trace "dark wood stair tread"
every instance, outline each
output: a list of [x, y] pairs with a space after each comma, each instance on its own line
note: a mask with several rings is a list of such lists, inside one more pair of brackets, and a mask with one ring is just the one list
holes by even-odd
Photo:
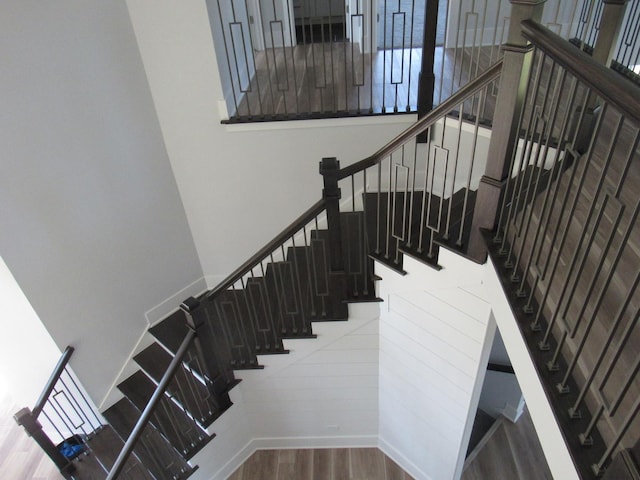
[[178, 350], [188, 331], [185, 314], [182, 310], [178, 310], [159, 323], [150, 328], [149, 331], [156, 339], [170, 351], [175, 354]]
[[[193, 417], [198, 419], [199, 423], [206, 427], [215, 421], [231, 404], [226, 404], [223, 410], [217, 409], [211, 394], [205, 385], [194, 373], [201, 374], [195, 367], [192, 372], [183, 365], [176, 372], [174, 381], [170, 382], [167, 392], [186, 408]], [[151, 378], [157, 383], [161, 380], [169, 365], [174, 357], [161, 346], [155, 342], [133, 358]]]
[[[189, 459], [213, 438], [169, 398], [165, 396], [161, 404], [157, 408], [150, 421], [185, 458]], [[148, 376], [139, 370], [117, 386], [135, 406], [141, 411], [145, 408], [154, 393], [156, 385]]]
[[[134, 453], [156, 479], [163, 480], [186, 479], [198, 468], [188, 464], [186, 460], [180, 455], [160, 432], [151, 424], [146, 425], [140, 440], [134, 449]], [[141, 414], [140, 410], [133, 405], [127, 398], [123, 398], [103, 413], [105, 417], [122, 440], [126, 441], [130, 435]]]

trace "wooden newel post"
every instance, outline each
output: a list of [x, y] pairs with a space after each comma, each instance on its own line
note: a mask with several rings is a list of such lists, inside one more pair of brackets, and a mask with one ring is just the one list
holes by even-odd
[[71, 478], [70, 474], [75, 471], [74, 465], [60, 452], [56, 446], [46, 434], [43, 430], [41, 425], [32, 413], [30, 409], [25, 407], [18, 411], [14, 416], [16, 423], [24, 428], [28, 435], [35, 440], [40, 447], [49, 457], [54, 463], [58, 469], [65, 478]]
[[200, 365], [204, 371], [200, 372], [206, 380], [206, 385], [211, 394], [210, 398], [215, 408], [222, 407], [215, 383], [215, 379], [213, 375], [215, 370], [209, 363], [209, 357], [205, 356], [200, 337], [204, 334], [204, 329], [206, 317], [206, 313], [201, 306], [200, 301], [193, 297], [189, 297], [181, 303], [180, 308], [185, 314], [187, 326], [196, 333], [193, 343]]
[[614, 52], [621, 30], [622, 23], [625, 15], [626, 4], [627, 0], [603, 0], [603, 8], [600, 22], [598, 35], [595, 43], [592, 58], [609, 67], [614, 56]]
[[319, 169], [324, 181], [323, 197], [326, 202], [327, 222], [327, 226], [329, 234], [329, 246], [331, 261], [331, 272], [344, 272], [344, 266], [340, 213], [340, 207], [341, 191], [338, 185], [338, 173], [340, 169], [339, 161], [335, 158], [322, 158]]
[[518, 129], [519, 118], [524, 106], [527, 82], [532, 68], [533, 50], [529, 43], [522, 35], [521, 22], [528, 19], [540, 21], [545, 0], [511, 0], [512, 8], [507, 43], [502, 46], [504, 54], [503, 67], [495, 109], [487, 163], [484, 174], [480, 181], [473, 219], [473, 227], [469, 246], [468, 255], [476, 261], [481, 262], [486, 261], [487, 251], [479, 229], [495, 229], [501, 195], [507, 184], [509, 177], [510, 161], [516, 148], [519, 134]]

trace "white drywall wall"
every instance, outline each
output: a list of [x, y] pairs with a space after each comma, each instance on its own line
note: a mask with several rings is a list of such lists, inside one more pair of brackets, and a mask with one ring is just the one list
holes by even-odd
[[168, 152], [205, 274], [210, 278], [217, 279], [233, 270], [321, 197], [322, 183], [317, 166], [322, 157], [336, 157], [345, 165], [358, 161], [374, 152], [412, 123], [416, 115], [329, 120], [313, 120], [230, 126], [222, 125], [217, 103], [224, 99], [205, 1], [197, 0], [127, 0], [128, 6]]
[[100, 401], [148, 323], [144, 313], [203, 276], [164, 146], [125, 3], [94, 0], [62, 0], [55, 2], [23, 1], [3, 2], [0, 18], [2, 71], [0, 86], [3, 107], [0, 114], [0, 226], [0, 253], [60, 350], [69, 344], [77, 348], [70, 363], [95, 401]]

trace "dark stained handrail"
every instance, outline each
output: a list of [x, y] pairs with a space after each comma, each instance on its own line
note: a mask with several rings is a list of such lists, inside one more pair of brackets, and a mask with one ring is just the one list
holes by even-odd
[[626, 117], [635, 123], [640, 125], [640, 96], [638, 87], [610, 69], [601, 64], [588, 55], [545, 27], [532, 20], [526, 20], [521, 23], [524, 37], [554, 60], [608, 103], [612, 105]]
[[252, 256], [233, 272], [224, 280], [206, 294], [207, 298], [213, 298], [234, 284], [252, 268], [264, 259], [268, 255], [278, 248], [286, 241], [300, 230], [309, 222], [326, 209], [326, 203], [325, 199], [321, 199], [301, 215], [279, 234]]
[[375, 165], [402, 145], [425, 131], [434, 124], [441, 118], [452, 111], [455, 107], [480, 90], [499, 76], [502, 70], [502, 59], [500, 59], [484, 72], [467, 84], [446, 100], [432, 110], [424, 117], [400, 134], [372, 155], [360, 161], [341, 169], [338, 173], [338, 179], [343, 179]]
[[42, 392], [32, 411], [33, 418], [37, 418], [44, 408], [49, 397], [61, 375], [69, 361], [74, 351], [74, 347], [70, 346], [67, 346], [59, 360]]
[[112, 480], [117, 478], [140, 438], [144, 429], [148, 423], [157, 406], [173, 378], [176, 371], [180, 366], [187, 351], [196, 335], [196, 330], [189, 329], [179, 348], [155, 390], [119, 454], [107, 476], [106, 480]]

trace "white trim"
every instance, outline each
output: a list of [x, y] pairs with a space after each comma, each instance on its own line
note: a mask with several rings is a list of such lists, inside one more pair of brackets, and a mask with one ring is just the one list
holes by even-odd
[[98, 403], [98, 407], [101, 412], [108, 408], [125, 396], [117, 389], [117, 385], [140, 368], [134, 362], [133, 357], [149, 346], [154, 340], [151, 334], [148, 332], [149, 328], [161, 321], [179, 308], [179, 304], [186, 298], [190, 296], [197, 296], [207, 290], [204, 275], [193, 282], [170, 296], [157, 305], [146, 311], [144, 315], [147, 323], [127, 358], [113, 380], [102, 400]]
[[263, 438], [255, 438], [250, 441], [222, 467], [210, 477], [210, 480], [225, 480], [251, 456], [258, 450], [285, 449], [310, 449], [333, 448], [364, 448], [379, 447], [379, 440], [377, 435], [371, 435], [369, 436], [320, 437], [285, 437]]
[[407, 114], [393, 114], [338, 118], [316, 119], [283, 121], [261, 122], [257, 122], [237, 124], [228, 124], [224, 125], [226, 133], [232, 133], [256, 131], [288, 130], [299, 129], [308, 129], [378, 125], [407, 124], [415, 123], [417, 119], [417, 114], [413, 113]]
[[523, 338], [507, 297], [506, 297], [493, 262], [490, 258], [484, 266], [485, 270], [484, 283], [486, 290], [486, 295], [492, 306], [493, 315], [500, 331], [508, 354], [524, 396], [550, 470], [554, 478], [566, 480], [578, 480], [579, 476], [577, 472], [559, 426], [555, 419], [555, 415], [547, 397], [526, 344]]
[[147, 321], [147, 327], [153, 326], [156, 323], [165, 318], [170, 314], [176, 311], [182, 301], [191, 296], [197, 296], [206, 291], [207, 286], [204, 275], [193, 282], [170, 296], [155, 306], [145, 312], [145, 317]]
[[386, 455], [390, 458], [407, 473], [417, 480], [432, 480], [432, 477], [423, 471], [385, 440], [381, 436], [378, 440], [378, 448]]

